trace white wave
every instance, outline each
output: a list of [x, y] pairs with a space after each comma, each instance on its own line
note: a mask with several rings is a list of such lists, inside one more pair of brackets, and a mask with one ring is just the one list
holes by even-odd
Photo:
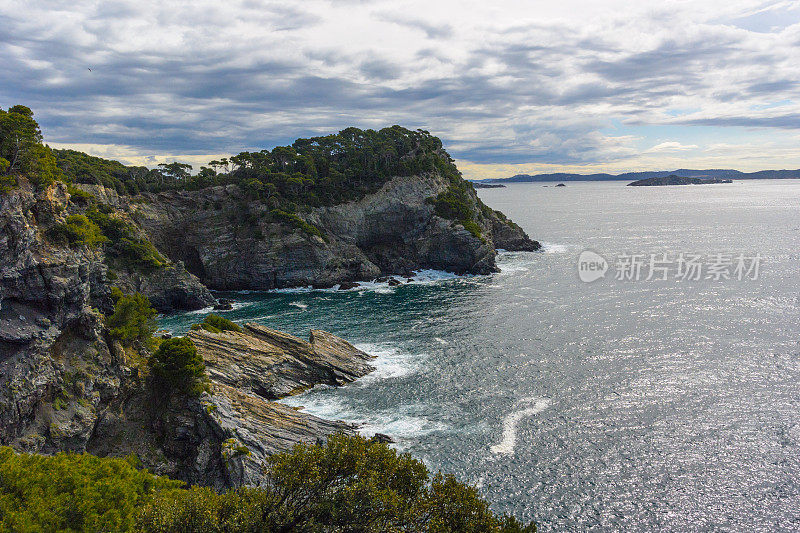
[[550, 243], [542, 242], [542, 250], [546, 253], [566, 253], [568, 250], [568, 246], [562, 244]]
[[505, 251], [497, 255], [496, 263], [499, 269], [501, 275], [505, 275], [518, 272], [528, 271], [532, 265], [536, 264], [538, 259], [535, 253], [527, 252], [511, 252]]
[[[322, 395], [311, 392], [303, 395], [284, 398], [280, 402], [293, 407], [301, 408], [303, 412], [328, 420], [340, 420], [357, 425], [357, 431], [364, 436], [371, 436], [377, 433], [387, 434], [398, 440], [419, 437], [435, 432], [448, 430], [448, 426], [441, 422], [430, 420], [416, 414], [425, 407], [415, 404], [401, 405], [392, 409], [376, 411], [366, 411], [355, 407], [344, 399], [328, 394]], [[328, 389], [327, 387], [315, 389], [317, 391]]]
[[377, 369], [355, 382], [362, 385], [367, 385], [379, 380], [405, 377], [419, 372], [423, 367], [427, 354], [412, 354], [401, 350], [393, 346], [382, 344], [361, 343], [354, 346], [359, 349], [377, 357], [370, 363]]
[[510, 455], [514, 453], [516, 442], [517, 425], [525, 418], [539, 413], [548, 407], [550, 403], [548, 399], [542, 398], [529, 398], [518, 402], [520, 406], [529, 405], [507, 415], [503, 421], [503, 429], [502, 440], [498, 443], [490, 448], [490, 451], [495, 454]]
[[290, 302], [289, 304], [290, 306], [294, 306], [302, 310], [304, 310], [308, 308], [308, 304], [303, 303], [299, 302]]
[[358, 432], [365, 436], [370, 436], [376, 433], [382, 433], [390, 436], [397, 440], [419, 437], [436, 432], [446, 431], [450, 427], [443, 423], [427, 419], [423, 417], [404, 414], [402, 406], [398, 412], [382, 412], [371, 417], [358, 426]]
[[305, 293], [314, 292], [356, 292], [362, 295], [366, 292], [370, 291], [382, 294], [389, 294], [394, 292], [397, 287], [404, 285], [423, 285], [432, 284], [444, 281], [476, 277], [473, 275], [459, 275], [452, 272], [429, 269], [425, 269], [414, 272], [413, 276], [407, 277], [398, 275], [388, 276], [401, 283], [398, 285], [391, 286], [388, 280], [384, 281], [359, 281], [357, 286], [352, 288], [340, 291], [338, 284], [328, 288], [322, 288], [316, 289], [311, 286], [276, 289], [266, 292], [285, 294]]
[[207, 314], [213, 312], [214, 310], [213, 306], [209, 306], [209, 307], [202, 308], [197, 310], [191, 311], [184, 313], [186, 315], [192, 315]]

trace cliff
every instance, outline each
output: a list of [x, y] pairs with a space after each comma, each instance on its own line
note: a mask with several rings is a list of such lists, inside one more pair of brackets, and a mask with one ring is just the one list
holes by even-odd
[[109, 260], [102, 247], [72, 246], [53, 240], [52, 230], [86, 207], [75, 204], [65, 185], [59, 182], [38, 193], [23, 181], [20, 187], [0, 197], [0, 351], [0, 444], [31, 452], [88, 451], [102, 456], [136, 453], [146, 467], [181, 479], [221, 487], [257, 482], [263, 457], [299, 442], [312, 442], [333, 432], [353, 431], [347, 424], [319, 419], [268, 400], [308, 389], [317, 384], [341, 385], [370, 371], [369, 356], [330, 334], [314, 330], [309, 342], [255, 325], [248, 325], [242, 334], [191, 333], [212, 372], [212, 393], [196, 398], [176, 397], [166, 406], [148, 390], [144, 358], [112, 338], [103, 315], [111, 311], [110, 287], [113, 283], [136, 284], [149, 291], [154, 301], [176, 295], [183, 301], [197, 297], [201, 304], [214, 302], [207, 290], [178, 263], [168, 263], [154, 271], [128, 272], [112, 260], [117, 277], [109, 281]]
[[125, 198], [121, 208], [143, 228], [155, 245], [174, 261], [182, 263], [208, 287], [219, 290], [264, 289], [309, 285], [327, 287], [344, 282], [367, 280], [386, 275], [407, 274], [414, 270], [431, 268], [461, 273], [485, 274], [495, 271], [495, 249], [536, 250], [540, 247], [517, 226], [481, 204], [472, 188], [467, 189], [466, 207], [476, 222], [478, 231], [470, 231], [459, 221], [449, 220], [437, 215], [431, 199], [448, 190], [450, 182], [439, 174], [394, 177], [378, 190], [354, 202], [313, 208], [297, 216], [306, 223], [319, 230], [319, 234], [309, 233], [299, 226], [269, 220], [267, 207], [262, 202], [250, 201], [240, 187], [233, 185], [213, 187], [197, 191], [172, 191]]

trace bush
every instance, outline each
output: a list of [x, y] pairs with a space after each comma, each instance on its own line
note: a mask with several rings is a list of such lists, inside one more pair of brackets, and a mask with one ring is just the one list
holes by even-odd
[[357, 437], [334, 435], [323, 445], [297, 445], [292, 451], [271, 456], [266, 465], [267, 482], [260, 488], [248, 487], [221, 493], [205, 487], [181, 488], [183, 484], [136, 469], [136, 459], [115, 459], [63, 453], [52, 456], [16, 454], [9, 448], [0, 448], [0, 531], [135, 531], [151, 533], [294, 531], [376, 531], [533, 533], [536, 525], [524, 526], [512, 517], [494, 515], [475, 489], [457, 481], [454, 477], [437, 474], [431, 478], [425, 465], [406, 454], [399, 454], [384, 444]]
[[263, 488], [244, 488], [219, 495], [209, 489], [192, 489], [177, 499], [164, 496], [158, 497], [143, 510], [138, 525], [146, 532], [197, 531], [376, 531], [483, 532], [529, 533], [535, 531], [535, 525], [524, 526], [511, 517], [496, 517], [474, 488], [459, 482], [451, 476], [436, 475], [431, 479], [425, 465], [406, 454], [399, 454], [384, 444], [357, 437], [334, 435], [323, 445], [298, 445], [290, 452], [273, 455], [268, 460], [267, 470], [268, 482]]
[[62, 453], [52, 456], [16, 454], [9, 448], [0, 448], [0, 530], [20, 532], [49, 531], [132, 531], [138, 511], [157, 494], [168, 492], [175, 493], [182, 483], [137, 470], [134, 466], [134, 460], [103, 459], [86, 454], [79, 455]]
[[[4, 194], [10, 191], [16, 187], [18, 183], [16, 177], [9, 175], [4, 176], [0, 176], [0, 194]], [[0, 163], [5, 160], [0, 159]]]
[[84, 215], [72, 215], [66, 218], [65, 223], [55, 225], [48, 230], [48, 236], [52, 239], [58, 241], [65, 241], [71, 246], [79, 246], [84, 245], [90, 247], [96, 247], [108, 240], [103, 234], [99, 226], [90, 220]]
[[440, 193], [434, 198], [427, 200], [433, 204], [435, 213], [441, 217], [450, 220], [468, 221], [473, 219], [473, 213], [471, 205], [471, 199], [467, 193], [466, 184], [451, 184], [446, 190]]
[[207, 389], [206, 381], [205, 366], [193, 342], [187, 337], [165, 339], [149, 359], [149, 365], [157, 387], [168, 392], [177, 392], [183, 394], [198, 395]]
[[163, 267], [167, 264], [166, 260], [149, 240], [143, 239], [134, 239], [124, 238], [112, 246], [109, 253], [119, 259], [123, 266], [143, 271], [151, 271]]
[[113, 314], [108, 318], [107, 322], [113, 337], [119, 339], [123, 344], [130, 345], [137, 341], [145, 345], [149, 344], [157, 326], [155, 319], [157, 312], [151, 306], [147, 297], [139, 293], [131, 295], [124, 295], [117, 289], [112, 291], [112, 295], [116, 300]]
[[461, 221], [461, 223], [467, 231], [468, 231], [474, 236], [480, 239], [485, 243], [485, 240], [482, 234], [480, 226], [476, 222], [469, 220], [464, 220], [466, 221]]
[[223, 331], [229, 331], [242, 332], [242, 328], [235, 323], [223, 317], [213, 314], [207, 315], [202, 323], [195, 324], [191, 326], [191, 330], [200, 330], [200, 329], [214, 333], [219, 333]]
[[112, 215], [113, 209], [103, 205], [92, 205], [85, 213], [89, 219], [100, 227], [103, 233], [111, 241], [111, 245], [106, 247], [106, 253], [109, 258], [116, 259], [122, 267], [148, 272], [163, 267], [168, 263], [149, 240], [137, 236], [137, 231], [133, 226], [117, 216]]
[[91, 194], [78, 188], [71, 185], [67, 185], [67, 191], [70, 196], [70, 201], [82, 204], [87, 205], [94, 201], [95, 197]]
[[296, 227], [306, 233], [306, 234], [315, 236], [322, 237], [322, 232], [315, 226], [307, 222], [294, 213], [289, 212], [277, 209], [275, 209], [270, 212], [271, 217], [277, 220], [287, 223]]

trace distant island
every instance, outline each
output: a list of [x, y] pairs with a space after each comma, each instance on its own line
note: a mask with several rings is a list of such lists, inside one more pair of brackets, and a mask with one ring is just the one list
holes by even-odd
[[479, 189], [500, 188], [505, 188], [506, 186], [502, 184], [493, 184], [477, 182], [473, 182], [473, 184], [474, 188]]
[[721, 179], [717, 178], [705, 179], [680, 176], [673, 174], [665, 177], [655, 177], [638, 180], [628, 184], [628, 186], [659, 186], [682, 185], [698, 185], [709, 184], [732, 183], [732, 179]]
[[508, 178], [491, 178], [473, 181], [473, 185], [482, 184], [544, 182], [593, 181], [631, 181], [675, 175], [694, 178], [711, 179], [800, 179], [800, 169], [794, 170], [765, 170], [753, 172], [743, 172], [732, 169], [708, 169], [704, 170], [686, 169], [677, 169], [675, 170], [631, 172], [614, 175], [606, 173], [585, 174], [567, 173], [555, 173], [531, 175], [527, 174], [518, 174]]

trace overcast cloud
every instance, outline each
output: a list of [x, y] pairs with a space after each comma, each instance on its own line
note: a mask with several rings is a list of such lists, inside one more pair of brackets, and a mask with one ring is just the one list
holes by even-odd
[[394, 124], [426, 129], [441, 137], [467, 177], [501, 177], [522, 171], [617, 171], [681, 167], [800, 168], [800, 2], [727, 0], [635, 2], [562, 0], [555, 2], [374, 1], [230, 2], [111, 1], [29, 2], [5, 0], [0, 7], [0, 108], [20, 103], [33, 107], [49, 142], [132, 163], [148, 163], [177, 159], [197, 164], [219, 155], [289, 143], [296, 137], [327, 133], [351, 126], [378, 128]]

